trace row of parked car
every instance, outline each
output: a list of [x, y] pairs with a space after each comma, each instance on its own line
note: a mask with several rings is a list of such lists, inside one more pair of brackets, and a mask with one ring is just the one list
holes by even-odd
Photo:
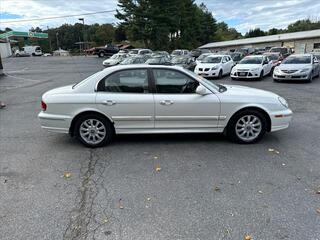
[[120, 51], [102, 63], [106, 67], [113, 66], [119, 64], [123, 65], [134, 64], [175, 65], [181, 66], [194, 72], [206, 78], [216, 77], [221, 78], [226, 75], [230, 75], [232, 80], [239, 79], [261, 79], [265, 76], [272, 75], [275, 81], [290, 80], [304, 80], [310, 82], [320, 74], [320, 66], [319, 61], [320, 57], [320, 53], [315, 52], [307, 54], [290, 54], [282, 48], [271, 48], [269, 51], [263, 52], [262, 51], [249, 54], [240, 51], [234, 52], [223, 52], [213, 53], [206, 49], [198, 49], [191, 51], [183, 49], [174, 50], [171, 54], [165, 51], [153, 51], [149, 49], [134, 49], [130, 51]]

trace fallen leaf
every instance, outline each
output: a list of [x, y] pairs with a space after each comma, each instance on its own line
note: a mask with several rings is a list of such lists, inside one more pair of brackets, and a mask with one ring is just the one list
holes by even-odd
[[103, 222], [104, 223], [108, 223], [110, 221], [108, 219], [104, 219]]
[[283, 163], [282, 162], [282, 166], [285, 166], [287, 164]]
[[319, 208], [316, 210], [319, 215], [320, 213], [320, 208]]
[[244, 239], [247, 240], [252, 240], [252, 237], [250, 235], [246, 235]]
[[320, 189], [318, 189], [317, 191], [316, 189], [316, 194], [320, 194]]
[[155, 169], [156, 172], [160, 172], [161, 170], [161, 169], [160, 165], [157, 165]]
[[216, 191], [220, 191], [221, 189], [217, 186], [213, 189]]
[[148, 196], [147, 201], [150, 201], [152, 199], [149, 197]]
[[156, 156], [154, 156], [154, 159], [158, 159], [158, 157]]
[[269, 148], [268, 151], [271, 152], [278, 154], [281, 153], [279, 151], [272, 148]]
[[73, 175], [69, 172], [64, 172], [63, 177], [65, 178], [69, 178]]
[[263, 194], [263, 193], [260, 189], [258, 192], [259, 194]]

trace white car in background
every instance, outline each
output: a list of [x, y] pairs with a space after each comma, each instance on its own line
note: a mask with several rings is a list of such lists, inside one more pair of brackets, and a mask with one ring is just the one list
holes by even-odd
[[229, 75], [234, 65], [234, 63], [230, 55], [217, 55], [211, 54], [207, 56], [201, 61], [201, 62], [197, 64], [194, 71], [195, 73], [204, 77], [215, 77], [222, 78], [223, 75]]
[[153, 65], [141, 64], [143, 65], [118, 65], [98, 72], [77, 84], [58, 88], [46, 92], [42, 97], [41, 105], [42, 109], [38, 116], [43, 128], [53, 132], [68, 133], [78, 138], [86, 147], [98, 147], [109, 143], [115, 134], [178, 133], [187, 133], [208, 132], [224, 133], [233, 141], [240, 143], [254, 143], [259, 141], [266, 132], [271, 132], [287, 128], [292, 117], [292, 113], [285, 99], [271, 92], [241, 86], [223, 85], [215, 84], [203, 78], [188, 70], [175, 66]]
[[152, 50], [148, 49], [133, 49], [129, 51], [129, 55], [131, 56], [142, 55], [149, 55], [151, 56], [153, 52]]
[[313, 54], [295, 54], [291, 55], [284, 60], [282, 62], [279, 66], [274, 69], [273, 76], [274, 81], [291, 80], [302, 80], [310, 82], [316, 77], [319, 77], [320, 72], [320, 68], [319, 61]]
[[103, 61], [103, 65], [104, 67], [108, 67], [112, 66], [117, 65], [130, 55], [126, 54], [127, 53], [118, 53], [116, 54], [115, 54], [109, 58]]
[[261, 79], [265, 76], [271, 74], [273, 65], [272, 66], [272, 61], [269, 60], [267, 56], [261, 55], [252, 55], [244, 57], [232, 70], [231, 73], [231, 79], [239, 79], [243, 78], [250, 79]]

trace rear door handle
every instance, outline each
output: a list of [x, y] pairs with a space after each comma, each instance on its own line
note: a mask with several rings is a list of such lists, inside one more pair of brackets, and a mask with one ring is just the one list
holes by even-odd
[[111, 106], [116, 104], [116, 102], [112, 100], [104, 100], [103, 99], [102, 104], [105, 105]]
[[165, 106], [172, 105], [174, 102], [172, 100], [164, 100], [160, 101], [161, 106], [162, 105], [167, 105]]

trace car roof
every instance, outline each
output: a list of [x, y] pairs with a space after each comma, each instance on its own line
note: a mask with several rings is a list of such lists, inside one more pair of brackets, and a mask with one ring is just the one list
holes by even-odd
[[179, 70], [184, 69], [180, 66], [170, 65], [160, 65], [162, 64], [157, 65], [141, 64], [131, 64], [129, 65], [117, 65], [107, 68], [103, 69], [102, 71], [116, 70], [134, 69], [139, 68], [167, 68]]
[[313, 55], [311, 54], [292, 54], [289, 56], [287, 57], [301, 56], [307, 56], [311, 57]]

